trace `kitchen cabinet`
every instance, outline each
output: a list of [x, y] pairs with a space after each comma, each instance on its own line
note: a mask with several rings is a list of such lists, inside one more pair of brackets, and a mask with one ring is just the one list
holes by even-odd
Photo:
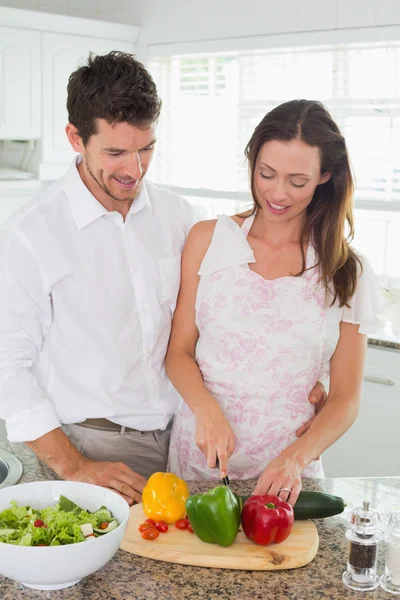
[[41, 70], [40, 66], [41, 46], [41, 32], [0, 26], [0, 139], [12, 139], [16, 140], [39, 139], [41, 135]]
[[400, 421], [400, 351], [374, 347], [368, 347], [367, 356], [359, 414], [356, 421], [344, 436], [340, 439], [323, 454], [323, 461], [326, 477], [375, 477], [400, 476], [400, 470], [399, 425]]
[[56, 179], [64, 174], [75, 154], [68, 141], [65, 132], [65, 127], [68, 122], [68, 117], [66, 107], [66, 90], [69, 76], [80, 64], [84, 64], [90, 52], [101, 54], [114, 50], [118, 50], [133, 53], [135, 44], [115, 39], [94, 38], [82, 36], [65, 34], [44, 33], [42, 61], [43, 69], [43, 123], [42, 158], [39, 170], [39, 179]]
[[[66, 107], [66, 89], [69, 76], [79, 64], [85, 62], [90, 52], [101, 54], [118, 49], [132, 54], [141, 29], [135, 26], [11, 8], [0, 6], [0, 139], [25, 140], [38, 139], [39, 156], [36, 166], [40, 180], [54, 180], [64, 174], [74, 155], [66, 137], [65, 128], [68, 121]], [[7, 165], [7, 157], [3, 157], [3, 162]]]

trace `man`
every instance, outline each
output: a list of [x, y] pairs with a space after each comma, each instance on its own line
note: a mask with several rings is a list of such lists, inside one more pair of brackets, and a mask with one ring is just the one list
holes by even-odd
[[[89, 58], [88, 64], [76, 70], [69, 78], [67, 104], [69, 119], [66, 132], [72, 148], [80, 154], [63, 178], [42, 192], [9, 220], [0, 231], [0, 301], [2, 318], [0, 328], [0, 416], [6, 420], [9, 441], [24, 442], [63, 479], [83, 481], [109, 487], [124, 496], [130, 504], [140, 500], [146, 476], [166, 468], [171, 419], [179, 404], [179, 398], [170, 387], [165, 372], [164, 361], [180, 279], [180, 255], [188, 232], [194, 221], [192, 210], [186, 201], [163, 188], [144, 181], [156, 143], [155, 126], [161, 106], [153, 80], [143, 66], [130, 55], [118, 52]], [[316, 389], [316, 401], [322, 396]]]

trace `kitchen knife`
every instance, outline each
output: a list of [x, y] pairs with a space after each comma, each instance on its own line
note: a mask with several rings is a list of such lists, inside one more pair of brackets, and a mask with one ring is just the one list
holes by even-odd
[[[226, 477], [222, 478], [223, 484], [229, 486], [229, 479], [227, 475]], [[217, 454], [216, 461], [216, 466], [218, 469], [220, 468], [218, 456]]]

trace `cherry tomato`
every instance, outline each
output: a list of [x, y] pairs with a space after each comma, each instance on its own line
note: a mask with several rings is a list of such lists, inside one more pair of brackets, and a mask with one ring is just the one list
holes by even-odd
[[194, 533], [194, 531], [191, 525], [190, 526], [190, 522], [188, 526], [188, 531], [192, 533]]
[[39, 527], [43, 527], [44, 523], [41, 519], [37, 519], [34, 523], [34, 527], [41, 528]]
[[150, 518], [149, 518], [145, 520], [145, 524], [146, 523], [152, 526], [156, 526], [154, 525], [156, 524], [154, 520]]
[[164, 521], [159, 521], [155, 523], [155, 526], [158, 531], [162, 533], [166, 533], [168, 530], [168, 524]]
[[142, 534], [142, 538], [146, 540], [155, 540], [159, 535], [159, 531], [154, 527], [149, 527], [148, 529], [144, 530]]
[[179, 519], [175, 524], [176, 527], [181, 530], [185, 530], [188, 529], [189, 523], [188, 519], [184, 518], [185, 519]]
[[140, 525], [139, 524], [138, 530], [142, 533], [146, 530], [153, 527], [149, 524], [145, 522]]
[[99, 528], [103, 530], [107, 528], [109, 524], [108, 522], [104, 522], [100, 524]]

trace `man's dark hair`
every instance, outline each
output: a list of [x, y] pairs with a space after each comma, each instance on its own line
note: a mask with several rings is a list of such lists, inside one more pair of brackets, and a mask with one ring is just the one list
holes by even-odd
[[80, 67], [70, 75], [67, 88], [67, 106], [69, 122], [75, 125], [85, 146], [91, 135], [96, 133], [96, 119], [103, 119], [110, 123], [126, 122], [137, 127], [147, 127], [158, 118], [161, 108], [161, 101], [158, 96], [156, 86], [151, 76], [140, 62], [135, 59], [133, 55], [117, 51], [113, 51], [105, 55], [94, 55], [90, 52], [86, 66]]

